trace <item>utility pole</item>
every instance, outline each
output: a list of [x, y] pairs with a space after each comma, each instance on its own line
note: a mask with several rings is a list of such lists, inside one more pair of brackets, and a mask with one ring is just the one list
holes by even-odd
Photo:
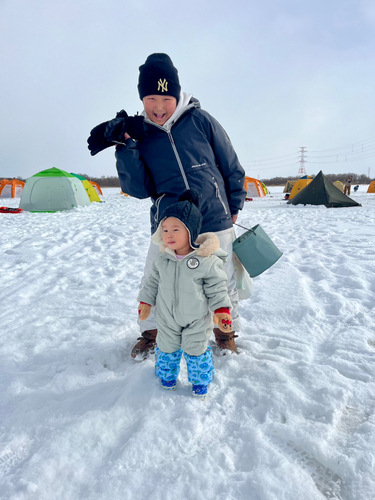
[[300, 163], [298, 174], [299, 177], [306, 175], [305, 166], [306, 161], [305, 159], [306, 147], [300, 147], [301, 151], [300, 152], [300, 156], [299, 165]]

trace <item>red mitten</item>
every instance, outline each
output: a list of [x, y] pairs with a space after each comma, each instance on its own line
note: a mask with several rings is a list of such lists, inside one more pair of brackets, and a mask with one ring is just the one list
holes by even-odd
[[232, 317], [231, 317], [229, 308], [219, 308], [214, 312], [214, 316], [213, 320], [220, 330], [224, 332], [231, 332], [232, 330]]
[[146, 303], [142, 302], [139, 303], [138, 309], [139, 319], [142, 321], [146, 320], [149, 317], [151, 309], [152, 306]]

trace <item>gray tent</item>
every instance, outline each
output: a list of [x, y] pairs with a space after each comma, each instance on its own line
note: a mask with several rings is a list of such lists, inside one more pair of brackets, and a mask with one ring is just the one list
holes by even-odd
[[327, 177], [325, 177], [321, 170], [314, 179], [294, 197], [286, 203], [295, 205], [299, 204], [308, 205], [324, 205], [328, 208], [333, 207], [344, 207], [361, 206], [361, 205], [346, 195], [330, 182]]
[[43, 212], [51, 212], [71, 209], [80, 206], [90, 205], [90, 200], [81, 180], [72, 174], [56, 168], [52, 168], [40, 172], [27, 179], [20, 201], [19, 207], [26, 211]]

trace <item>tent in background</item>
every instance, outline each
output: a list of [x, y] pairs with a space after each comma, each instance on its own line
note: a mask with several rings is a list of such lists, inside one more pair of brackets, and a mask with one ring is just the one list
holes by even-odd
[[84, 187], [89, 198], [90, 202], [101, 202], [101, 201], [92, 184], [83, 176], [78, 174], [72, 173], [70, 173], [74, 176], [78, 178], [82, 182], [83, 186]]
[[24, 181], [17, 179], [8, 180], [4, 179], [0, 181], [0, 198], [20, 198], [22, 194], [23, 189], [25, 185]]
[[52, 212], [71, 209], [76, 207], [89, 205], [90, 201], [86, 191], [82, 183], [78, 178], [67, 172], [56, 168], [52, 168], [40, 172], [27, 179], [21, 198], [19, 207], [26, 211], [45, 212]]
[[284, 188], [283, 193], [290, 193], [293, 187], [297, 181], [298, 180], [288, 180]]
[[338, 181], [336, 181], [332, 184], [335, 185], [338, 189], [344, 193], [344, 188], [345, 188], [344, 184], [340, 181], [336, 180]]
[[103, 195], [103, 193], [99, 184], [95, 182], [90, 180], [89, 182], [91, 183], [95, 190], [98, 195]]
[[328, 208], [333, 207], [342, 207], [361, 206], [361, 205], [343, 193], [326, 178], [321, 170], [318, 175], [300, 192], [293, 197], [293, 199], [289, 199], [287, 203], [295, 205], [299, 204], [308, 205], [324, 205]]
[[289, 199], [291, 200], [295, 196], [301, 191], [310, 183], [313, 181], [312, 177], [308, 176], [301, 178], [296, 181], [290, 193]]
[[375, 180], [371, 182], [368, 188], [367, 193], [375, 193]]
[[249, 199], [249, 198], [260, 197], [265, 197], [266, 195], [263, 189], [261, 182], [257, 179], [246, 176], [245, 178], [244, 187], [247, 192], [246, 198]]
[[266, 186], [262, 181], [261, 184], [263, 188], [264, 192], [266, 195], [270, 193], [269, 192]]

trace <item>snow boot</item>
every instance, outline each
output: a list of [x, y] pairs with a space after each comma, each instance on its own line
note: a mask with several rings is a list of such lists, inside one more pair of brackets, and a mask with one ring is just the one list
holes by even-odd
[[192, 388], [192, 394], [194, 397], [198, 397], [202, 399], [205, 399], [207, 395], [207, 385], [193, 385]]
[[155, 354], [156, 343], [157, 329], [152, 329], [154, 330], [150, 330], [142, 332], [142, 336], [137, 339], [139, 341], [134, 347], [131, 352], [131, 358], [135, 358], [139, 355], [145, 360], [149, 354]]
[[175, 391], [177, 382], [176, 380], [166, 380], [160, 379], [160, 383], [163, 389], [169, 391]]
[[234, 339], [238, 337], [238, 336], [237, 334], [236, 336], [234, 331], [228, 332], [224, 332], [219, 329], [220, 328], [214, 328], [215, 339], [216, 343], [221, 350], [229, 350], [233, 352], [237, 353], [237, 347]]

